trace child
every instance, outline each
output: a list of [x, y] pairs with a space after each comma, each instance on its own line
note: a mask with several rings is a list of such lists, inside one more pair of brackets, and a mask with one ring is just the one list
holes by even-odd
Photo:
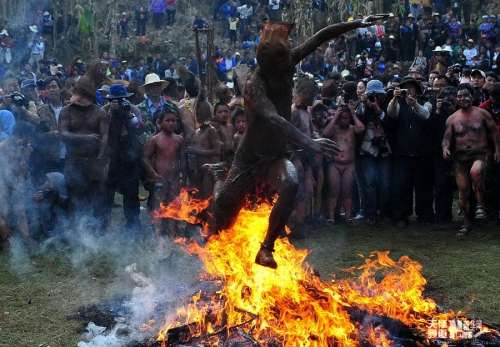
[[232, 116], [232, 123], [233, 127], [235, 130], [235, 132], [233, 136], [233, 145], [234, 151], [235, 153], [245, 132], [247, 127], [247, 120], [246, 115], [243, 109], [238, 107], [233, 111]]
[[221, 161], [222, 145], [216, 128], [211, 123], [211, 114], [198, 108], [196, 114], [196, 119], [199, 125], [199, 127], [194, 134], [191, 145], [187, 148], [186, 152], [195, 156], [196, 167], [193, 174], [193, 182], [199, 190], [199, 198], [207, 198], [212, 195], [214, 182], [212, 173], [203, 165], [217, 163]]
[[352, 223], [352, 192], [355, 173], [355, 164], [356, 136], [364, 132], [365, 128], [363, 124], [351, 111], [348, 106], [344, 106], [339, 109], [337, 113], [324, 130], [323, 135], [328, 138], [336, 142], [340, 150], [334, 157], [332, 162], [328, 163], [328, 181], [330, 189], [329, 196], [328, 221], [334, 224], [339, 197], [342, 199], [341, 203], [344, 207], [346, 220], [348, 223]]
[[[149, 139], [145, 145], [144, 152], [144, 161], [146, 172], [150, 181], [155, 182], [154, 201], [154, 208], [158, 208], [161, 202], [168, 203], [178, 195], [184, 170], [183, 161], [183, 146], [184, 140], [182, 136], [174, 133], [176, 128], [179, 111], [170, 104], [165, 104], [163, 108], [155, 114], [156, 122], [160, 132]], [[162, 230], [161, 223], [154, 226], [158, 237]]]
[[228, 105], [224, 103], [220, 102], [214, 106], [214, 117], [211, 123], [216, 130], [220, 141], [222, 146], [222, 160], [225, 162], [230, 164], [232, 162], [232, 158], [234, 154], [233, 137], [233, 130], [232, 126], [229, 122], [230, 113], [230, 109]]

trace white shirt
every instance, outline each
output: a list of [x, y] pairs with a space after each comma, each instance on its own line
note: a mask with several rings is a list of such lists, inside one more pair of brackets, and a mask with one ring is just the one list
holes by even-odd
[[477, 49], [474, 47], [472, 48], [468, 48], [464, 49], [463, 54], [465, 56], [466, 60], [466, 65], [468, 66], [472, 66], [473, 64], [472, 60], [478, 53]]
[[244, 5], [237, 8], [237, 11], [240, 15], [240, 19], [248, 19], [253, 13], [253, 6]]
[[270, 6], [272, 10], [279, 10], [280, 6], [280, 0], [269, 0], [269, 6]]

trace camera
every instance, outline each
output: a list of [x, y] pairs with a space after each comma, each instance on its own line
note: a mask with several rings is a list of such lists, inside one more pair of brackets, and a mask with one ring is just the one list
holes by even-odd
[[401, 95], [401, 97], [405, 98], [405, 96], [406, 98], [408, 94], [408, 90], [406, 89], [400, 89]]
[[129, 101], [125, 99], [119, 99], [119, 103], [122, 110], [125, 112], [129, 113], [131, 110], [131, 105]]
[[25, 96], [22, 94], [18, 92], [15, 92], [7, 96], [8, 97], [11, 99], [13, 104], [19, 107], [26, 107], [28, 106], [28, 102]]
[[125, 99], [115, 99], [110, 102], [118, 105], [118, 108], [115, 110], [122, 113], [129, 114], [131, 110], [131, 105], [129, 101]]

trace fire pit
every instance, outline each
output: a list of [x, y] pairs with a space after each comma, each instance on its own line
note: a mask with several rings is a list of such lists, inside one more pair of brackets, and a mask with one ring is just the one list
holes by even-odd
[[[324, 281], [304, 262], [309, 252], [297, 249], [284, 238], [278, 240], [274, 253], [279, 268], [272, 270], [253, 263], [267, 226], [271, 205], [264, 203], [255, 208], [242, 210], [234, 226], [212, 237], [203, 245], [187, 238], [175, 241], [204, 263], [204, 280], [214, 282], [213, 291], [199, 291], [173, 314], [166, 317], [165, 322], [153, 341], [133, 346], [211, 346], [311, 347], [336, 346], [500, 346], [500, 335], [495, 328], [476, 320], [468, 320], [459, 312], [440, 312], [436, 303], [423, 295], [426, 281], [421, 272], [421, 265], [405, 255], [394, 261], [387, 252], [374, 252], [364, 259], [364, 264], [349, 270], [351, 275], [348, 279]], [[207, 206], [206, 202], [192, 199], [185, 190], [175, 202], [154, 212], [156, 218], [169, 218], [203, 224], [196, 215]]]

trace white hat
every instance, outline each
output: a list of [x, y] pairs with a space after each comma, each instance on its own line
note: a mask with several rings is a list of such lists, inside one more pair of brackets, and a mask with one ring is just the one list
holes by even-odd
[[153, 73], [149, 73], [151, 74], [146, 75], [145, 79], [145, 83], [141, 86], [144, 87], [154, 84], [158, 84], [159, 83], [163, 85], [163, 89], [164, 88], [170, 83], [168, 81], [162, 80], [160, 78], [157, 74]]
[[443, 51], [441, 47], [442, 46], [436, 46], [434, 50], [432, 51], [435, 52], [442, 52]]
[[341, 73], [341, 77], [344, 78], [350, 75], [351, 74], [349, 70], [343, 70]]
[[8, 36], [9, 34], [7, 30], [5, 29], [3, 29], [0, 33], [0, 35]]
[[43, 16], [48, 16], [51, 14], [47, 11], [44, 11], [43, 14]]
[[451, 53], [453, 51], [450, 45], [443, 45], [442, 47], [442, 51], [445, 52], [447, 52]]
[[38, 29], [37, 25], [31, 25], [30, 27], [29, 25], [29, 30], [34, 33], [38, 33]]

